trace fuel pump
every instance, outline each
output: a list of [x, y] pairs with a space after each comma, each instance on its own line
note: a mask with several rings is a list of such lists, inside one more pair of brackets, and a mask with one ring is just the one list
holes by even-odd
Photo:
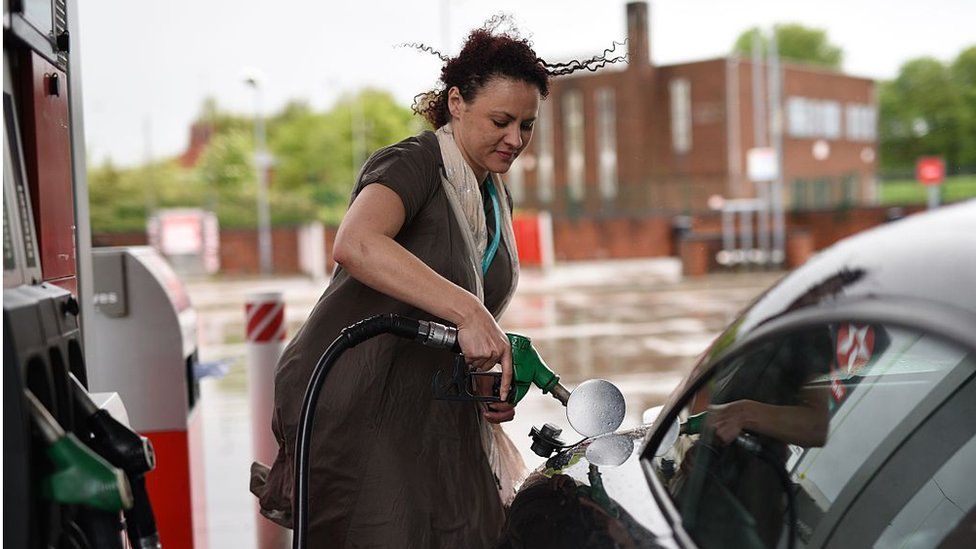
[[90, 445], [107, 461], [125, 474], [130, 487], [133, 501], [131, 506], [124, 511], [127, 532], [131, 545], [138, 549], [158, 549], [161, 545], [150, 500], [146, 489], [145, 474], [155, 469], [155, 454], [150, 440], [136, 433], [111, 416], [109, 412], [96, 406], [79, 380], [73, 375], [69, 374], [71, 385], [79, 408], [82, 428], [87, 432]]
[[[375, 316], [344, 328], [318, 360], [305, 393], [299, 421], [296, 447], [294, 501], [296, 519], [292, 548], [304, 549], [307, 545], [308, 511], [308, 477], [312, 427], [319, 394], [326, 378], [336, 360], [347, 350], [377, 335], [392, 334], [435, 348], [449, 349], [455, 352], [452, 377], [448, 384], [442, 386], [437, 375], [432, 380], [435, 397], [446, 400], [484, 402], [500, 402], [501, 372], [469, 372], [459, 347], [457, 329], [434, 322], [411, 319], [392, 314]], [[508, 334], [513, 356], [513, 390], [509, 391], [509, 402], [516, 403], [526, 395], [530, 386], [534, 384], [564, 404], [571, 426], [585, 436], [589, 437], [615, 431], [622, 421], [625, 411], [622, 393], [611, 383], [604, 380], [590, 380], [581, 384], [571, 393], [561, 385], [558, 377], [544, 362], [527, 337], [517, 334]], [[491, 396], [470, 393], [474, 382], [480, 376], [494, 377]], [[550, 438], [548, 448], [554, 447], [552, 439], [558, 440], [559, 429], [553, 437], [550, 429], [543, 428], [546, 437]]]

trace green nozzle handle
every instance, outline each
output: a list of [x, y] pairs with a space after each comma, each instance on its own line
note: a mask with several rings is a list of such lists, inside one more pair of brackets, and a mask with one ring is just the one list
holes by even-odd
[[565, 403], [568, 393], [559, 383], [559, 377], [546, 364], [532, 344], [530, 338], [520, 334], [512, 333], [507, 333], [511, 345], [513, 365], [514, 404], [520, 401], [527, 393], [531, 385], [536, 385], [545, 393], [551, 392], [557, 398]]
[[704, 411], [689, 417], [680, 424], [679, 432], [683, 435], [691, 435], [700, 434], [702, 431], [706, 421], [708, 412]]
[[30, 390], [25, 389], [24, 394], [33, 422], [47, 445], [46, 453], [52, 463], [54, 472], [41, 480], [41, 493], [52, 501], [69, 505], [83, 505], [103, 511], [116, 512], [133, 507], [133, 498], [130, 486], [123, 472], [111, 465], [70, 433], [66, 432]]
[[42, 480], [42, 493], [48, 498], [61, 504], [79, 504], [104, 511], [115, 512], [131, 508], [133, 503], [132, 493], [127, 479], [121, 470], [112, 466], [79, 441], [73, 434], [69, 433], [48, 447], [46, 453], [55, 467], [55, 472]]

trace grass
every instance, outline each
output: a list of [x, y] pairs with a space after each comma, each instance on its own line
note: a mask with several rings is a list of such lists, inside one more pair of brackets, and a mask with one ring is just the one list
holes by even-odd
[[[912, 179], [884, 180], [879, 185], [879, 197], [881, 205], [903, 205], [926, 204], [928, 188]], [[942, 186], [942, 203], [954, 202], [976, 197], [976, 175], [948, 176]]]

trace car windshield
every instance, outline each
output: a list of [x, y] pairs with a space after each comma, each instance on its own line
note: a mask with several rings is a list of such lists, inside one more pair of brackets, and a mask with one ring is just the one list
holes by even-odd
[[839, 322], [776, 335], [734, 354], [716, 366], [706, 384], [686, 402], [671, 435], [656, 451], [652, 469], [673, 500], [686, 530], [702, 547], [786, 547], [790, 538], [806, 546], [819, 546], [827, 542], [841, 546], [936, 546], [976, 504], [976, 484], [964, 470], [976, 457], [973, 439], [976, 429], [964, 411], [975, 390], [971, 382], [976, 365], [970, 351], [928, 334], [889, 325]]

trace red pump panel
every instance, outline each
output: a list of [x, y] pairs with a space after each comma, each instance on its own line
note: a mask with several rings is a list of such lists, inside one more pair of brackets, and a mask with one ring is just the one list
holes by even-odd
[[513, 218], [513, 231], [517, 246], [519, 261], [523, 266], [542, 266], [542, 256], [541, 243], [539, 231], [539, 221], [537, 216], [533, 215], [515, 215]]
[[24, 70], [31, 75], [30, 81], [22, 80], [29, 89], [22, 89], [21, 97], [22, 131], [26, 169], [41, 260], [42, 279], [47, 280], [76, 276], [74, 199], [72, 183], [67, 74], [31, 50], [20, 59], [25, 63]]

